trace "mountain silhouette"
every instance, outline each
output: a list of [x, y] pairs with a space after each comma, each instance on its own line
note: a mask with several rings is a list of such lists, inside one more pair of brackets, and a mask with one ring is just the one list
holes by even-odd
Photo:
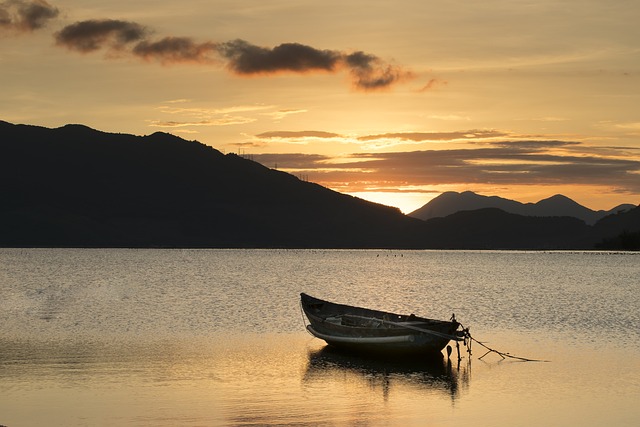
[[0, 246], [109, 246], [266, 247], [369, 247], [384, 244], [391, 247], [404, 246], [406, 230], [417, 226], [418, 220], [407, 217], [398, 210], [339, 193], [309, 182], [303, 182], [289, 174], [269, 169], [257, 163], [232, 154], [225, 155], [209, 146], [162, 133], [142, 137], [101, 132], [77, 124], [51, 129], [0, 122], [0, 195], [3, 201], [0, 211]]
[[472, 211], [460, 211], [443, 218], [434, 218], [426, 221], [423, 242], [427, 247], [436, 247], [446, 249], [586, 249], [593, 247], [591, 232], [591, 228], [579, 219], [570, 217], [530, 217], [509, 213], [497, 208], [486, 208]]
[[440, 217], [445, 217], [457, 212], [487, 208], [497, 208], [509, 213], [534, 217], [561, 217], [565, 216], [577, 218], [591, 225], [608, 215], [635, 208], [635, 205], [627, 204], [619, 205], [608, 211], [594, 211], [579, 204], [568, 197], [558, 194], [535, 203], [523, 203], [495, 196], [482, 196], [470, 191], [460, 193], [456, 192], [445, 192], [420, 208], [408, 214], [412, 217], [424, 220]]
[[[640, 232], [640, 208], [608, 215], [592, 227], [576, 217], [525, 216], [507, 211], [507, 205], [517, 206], [517, 202], [504, 201], [504, 206], [475, 209], [473, 205], [447, 216], [423, 220], [404, 215], [397, 209], [345, 195], [233, 154], [224, 154], [207, 145], [160, 132], [145, 136], [101, 132], [82, 125], [67, 125], [56, 129], [0, 122], [0, 247], [81, 247], [334, 248], [485, 249], [590, 249], [598, 245], [612, 249], [633, 246], [634, 233]], [[575, 208], [567, 198], [556, 196], [537, 204], [539, 209], [562, 204]], [[474, 193], [462, 193], [472, 200]], [[440, 198], [452, 197], [446, 192]]]
[[596, 248], [604, 249], [640, 250], [640, 206], [635, 208], [609, 215], [597, 222], [593, 228], [592, 237], [596, 242]]

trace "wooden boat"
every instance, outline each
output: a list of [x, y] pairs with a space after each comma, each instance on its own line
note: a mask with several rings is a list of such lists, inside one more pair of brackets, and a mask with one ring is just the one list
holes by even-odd
[[301, 293], [301, 307], [309, 321], [307, 329], [312, 335], [325, 341], [330, 345], [339, 348], [366, 353], [371, 352], [391, 354], [423, 353], [428, 354], [438, 354], [451, 340], [462, 341], [466, 335], [453, 315], [450, 321], [437, 320], [419, 317], [412, 314], [404, 315], [329, 302]]

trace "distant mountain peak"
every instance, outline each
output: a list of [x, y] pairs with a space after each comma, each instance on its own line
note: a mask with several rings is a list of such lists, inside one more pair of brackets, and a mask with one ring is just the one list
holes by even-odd
[[568, 203], [581, 206], [578, 203], [566, 196], [561, 194], [556, 194], [552, 196], [545, 199], [543, 199], [536, 203], [536, 204], [547, 203]]
[[183, 143], [187, 141], [179, 137], [172, 134], [160, 131], [158, 131], [144, 137], [147, 140], [155, 142], [179, 142]]
[[552, 196], [551, 196], [546, 199], [542, 199], [545, 200], [566, 200], [574, 202], [573, 201], [573, 200], [566, 196], [561, 194], [556, 194]]
[[439, 217], [445, 217], [460, 211], [477, 210], [487, 208], [497, 208], [506, 212], [525, 216], [544, 217], [561, 217], [565, 216], [577, 218], [590, 225], [594, 224], [600, 219], [608, 215], [629, 207], [628, 205], [621, 205], [609, 211], [594, 211], [581, 205], [565, 195], [559, 194], [543, 199], [536, 203], [523, 203], [495, 196], [483, 196], [470, 191], [459, 192], [450, 191], [441, 194], [414, 212], [409, 213], [409, 216], [424, 220]]
[[71, 124], [66, 124], [57, 129], [73, 129], [90, 130], [96, 132], [100, 132], [96, 130], [85, 125], [81, 124], [69, 123]]

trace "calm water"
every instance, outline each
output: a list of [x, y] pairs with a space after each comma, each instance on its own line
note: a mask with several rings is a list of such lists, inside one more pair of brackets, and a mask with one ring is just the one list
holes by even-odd
[[[267, 425], [386, 426], [566, 426], [640, 426], [640, 254], [627, 253], [386, 251], [154, 250], [0, 249], [0, 426], [234, 426]], [[475, 344], [472, 358], [450, 364], [443, 361], [382, 364], [328, 351], [323, 342], [306, 334], [297, 300], [302, 291], [328, 300], [446, 319], [453, 313], [480, 340], [501, 351], [551, 362], [541, 363], [507, 361], [492, 353], [478, 361], [484, 351]]]

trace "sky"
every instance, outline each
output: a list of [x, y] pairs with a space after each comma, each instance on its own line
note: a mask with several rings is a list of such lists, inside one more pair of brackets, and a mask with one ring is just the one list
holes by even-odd
[[622, 203], [640, 204], [640, 24], [640, 2], [624, 0], [486, 0], [479, 2], [432, 0], [361, 1], [251, 0], [110, 0], [0, 0], [0, 120], [53, 128], [76, 122], [102, 131], [146, 135], [159, 131], [202, 142], [226, 153], [235, 153], [335, 190], [395, 207], [408, 214], [445, 191], [469, 191], [531, 203], [560, 193], [592, 209], [610, 209]]

